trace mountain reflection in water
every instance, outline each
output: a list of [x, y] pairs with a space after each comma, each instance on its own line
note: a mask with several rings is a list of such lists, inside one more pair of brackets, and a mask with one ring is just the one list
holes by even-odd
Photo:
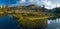
[[0, 17], [0, 29], [19, 29], [19, 26], [17, 25], [19, 25], [17, 20], [14, 20], [13, 16], [4, 16]]
[[[4, 16], [0, 17], [0, 29], [19, 29], [20, 27], [17, 20], [14, 20], [13, 16], [9, 15], [8, 16]], [[48, 22], [46, 29], [60, 29], [60, 18], [51, 19], [53, 18], [50, 19], [46, 22]]]

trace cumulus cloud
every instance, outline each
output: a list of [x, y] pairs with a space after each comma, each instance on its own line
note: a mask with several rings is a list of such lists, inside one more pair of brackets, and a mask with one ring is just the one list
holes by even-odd
[[[51, 1], [52, 0], [27, 0], [29, 1], [25, 0], [20, 0], [15, 3], [17, 4], [13, 4], [10, 6], [12, 6], [16, 5], [14, 6], [25, 5], [23, 6], [31, 4], [39, 5], [40, 6], [45, 5], [45, 8], [50, 9], [55, 8], [56, 7], [56, 3]], [[60, 7], [60, 3], [57, 2], [57, 7]]]
[[[45, 3], [45, 8], [51, 9], [57, 6], [54, 5], [56, 4], [54, 4], [50, 1], [43, 1], [44, 5]], [[48, 7], [47, 8], [47, 6], [48, 6]]]
[[46, 2], [48, 1], [44, 1], [42, 2], [46, 4], [45, 5], [51, 6], [52, 5], [51, 2], [51, 1]]
[[50, 9], [49, 7], [45, 7], [45, 8]]
[[20, 3], [22, 3], [26, 2], [26, 0], [21, 0]]
[[54, 4], [51, 0], [47, 1], [45, 0], [46, 1], [41, 1], [45, 4], [45, 8], [50, 9], [57, 7], [60, 7], [60, 3], [56, 2], [58, 3], [55, 2]]
[[33, 4], [37, 5], [35, 4], [39, 5], [42, 4], [40, 0], [27, 0], [29, 1], [25, 0], [20, 0], [15, 3], [17, 4], [11, 4], [11, 6], [15, 6], [18, 5], [16, 6], [21, 5], [25, 5]]

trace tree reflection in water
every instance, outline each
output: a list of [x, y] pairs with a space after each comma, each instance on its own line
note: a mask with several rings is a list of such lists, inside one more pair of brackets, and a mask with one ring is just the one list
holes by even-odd
[[24, 19], [20, 20], [20, 28], [23, 29], [45, 29], [47, 25], [47, 19], [43, 19], [31, 20], [27, 19]]

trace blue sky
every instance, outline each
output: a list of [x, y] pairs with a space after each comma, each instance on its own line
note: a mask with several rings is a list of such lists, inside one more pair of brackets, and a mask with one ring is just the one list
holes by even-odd
[[[45, 5], [45, 8], [50, 9], [55, 8], [57, 4], [57, 7], [60, 7], [60, 0], [10, 0], [10, 6], [24, 6], [32, 4], [36, 5], [41, 6]], [[0, 5], [7, 5], [9, 2], [9, 0], [0, 0]]]
[[[5, 5], [9, 4], [9, 0], [0, 0], [0, 5]], [[16, 0], [10, 0], [10, 4], [15, 4], [16, 2]]]

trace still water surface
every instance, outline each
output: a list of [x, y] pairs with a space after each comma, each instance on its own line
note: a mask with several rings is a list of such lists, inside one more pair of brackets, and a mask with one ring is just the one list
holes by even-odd
[[17, 25], [19, 25], [17, 20], [14, 20], [13, 16], [9, 16], [11, 15], [7, 16], [4, 16], [0, 17], [0, 29], [19, 29], [19, 26]]
[[[9, 16], [6, 16], [0, 17], [0, 29], [19, 29], [20, 27], [17, 20], [14, 20], [13, 16], [7, 15]], [[50, 19], [46, 22], [48, 22], [46, 29], [60, 29], [60, 18], [53, 18], [55, 19]]]
[[60, 29], [60, 18], [56, 18], [54, 19], [50, 20], [52, 19], [48, 20], [48, 24], [46, 29]]

